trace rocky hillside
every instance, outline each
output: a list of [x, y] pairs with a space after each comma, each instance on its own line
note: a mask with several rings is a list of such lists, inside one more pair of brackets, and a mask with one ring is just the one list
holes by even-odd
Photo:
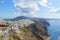
[[47, 29], [47, 26], [49, 26], [49, 24], [46, 20], [42, 19], [22, 19], [18, 20], [10, 21], [12, 20], [8, 21], [6, 21], [4, 20], [0, 22], [1, 25], [6, 25], [8, 27], [1, 27], [0, 25], [0, 40], [49, 40], [50, 36]]

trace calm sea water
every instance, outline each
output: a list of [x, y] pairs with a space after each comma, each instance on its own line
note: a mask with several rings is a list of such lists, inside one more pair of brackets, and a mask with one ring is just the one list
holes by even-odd
[[55, 20], [51, 19], [52, 20], [47, 20], [50, 24], [51, 25], [47, 28], [49, 33], [50, 33], [51, 37], [50, 40], [60, 40], [60, 20], [58, 19]]

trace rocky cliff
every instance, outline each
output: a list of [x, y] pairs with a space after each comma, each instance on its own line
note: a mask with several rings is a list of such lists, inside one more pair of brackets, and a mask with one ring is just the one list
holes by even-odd
[[[47, 27], [49, 24], [46, 20], [42, 19], [20, 19], [22, 20], [12, 21], [3, 21], [2, 25], [3, 23], [3, 25], [7, 25], [7, 27], [0, 27], [1, 31], [0, 29], [0, 35], [1, 33], [0, 38], [0, 40], [49, 40], [50, 36], [48, 32]], [[1, 23], [1, 22], [0, 21], [0, 23]]]

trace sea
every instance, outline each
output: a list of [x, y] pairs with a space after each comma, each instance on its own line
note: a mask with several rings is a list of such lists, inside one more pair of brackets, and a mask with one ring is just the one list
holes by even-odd
[[51, 36], [50, 40], [60, 40], [60, 19], [49, 19], [47, 20], [50, 24], [51, 25], [47, 27], [48, 31]]

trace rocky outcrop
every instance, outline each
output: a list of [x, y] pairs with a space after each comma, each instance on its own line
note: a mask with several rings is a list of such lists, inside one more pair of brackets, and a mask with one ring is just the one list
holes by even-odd
[[[28, 33], [27, 35], [30, 35], [29, 37], [27, 36], [28, 37], [28, 40], [31, 35], [34, 38], [34, 40], [49, 40], [50, 36], [46, 27], [48, 25], [47, 22], [45, 23], [46, 25], [44, 25], [44, 23], [41, 22], [40, 20], [27, 21], [28, 24], [30, 22], [31, 24], [27, 25], [27, 27], [24, 25], [23, 29], [25, 27], [26, 28], [26, 31], [29, 31], [30, 30], [30, 32], [28, 33], [28, 32], [25, 32]], [[30, 32], [32, 32], [32, 34]], [[34, 38], [35, 36], [36, 38]], [[30, 40], [32, 39], [30, 38]], [[24, 20], [25, 21], [25, 20]]]
[[[4, 28], [6, 29], [2, 31], [1, 29], [0, 31], [2, 32], [0, 34], [3, 34], [1, 35], [0, 36], [1, 39], [0, 40], [49, 40], [50, 36], [49, 34], [46, 26], [48, 26], [48, 22], [47, 22], [43, 19], [20, 19], [22, 20], [14, 21], [5, 21], [6, 23], [7, 26], [8, 24], [8, 28]], [[3, 27], [2, 29], [4, 29]]]

